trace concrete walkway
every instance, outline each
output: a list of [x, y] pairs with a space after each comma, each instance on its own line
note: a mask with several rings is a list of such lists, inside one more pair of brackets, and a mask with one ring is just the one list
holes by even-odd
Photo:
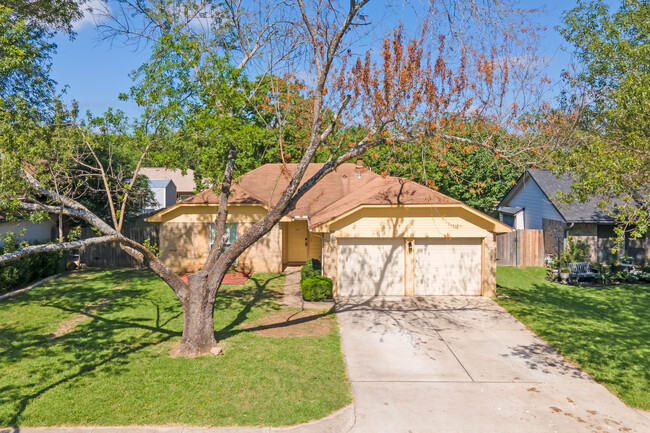
[[396, 298], [352, 298], [337, 301], [336, 307], [341, 331], [342, 343], [355, 398], [355, 422], [352, 432], [496, 432], [500, 433], [571, 432], [650, 432], [650, 417], [648, 413], [630, 408], [578, 368], [564, 361], [560, 355], [492, 300], [474, 297]]
[[319, 309], [328, 310], [333, 308], [334, 304], [330, 302], [309, 302], [303, 300], [300, 285], [301, 275], [300, 273], [301, 267], [295, 266], [285, 268], [286, 278], [282, 302], [282, 306], [285, 307], [307, 309]]

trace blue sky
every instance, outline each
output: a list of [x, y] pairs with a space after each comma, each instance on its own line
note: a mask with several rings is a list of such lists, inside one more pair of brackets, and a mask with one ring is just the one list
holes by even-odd
[[[96, 114], [103, 112], [109, 107], [119, 108], [131, 116], [138, 114], [138, 108], [133, 103], [118, 101], [118, 95], [122, 92], [127, 92], [131, 84], [129, 74], [147, 59], [147, 49], [135, 50], [131, 47], [123, 47], [119, 43], [112, 46], [105, 42], [99, 42], [99, 35], [90, 16], [76, 24], [77, 36], [72, 42], [65, 36], [57, 36], [56, 41], [58, 48], [53, 60], [52, 76], [59, 84], [69, 86], [68, 98], [75, 99], [79, 102], [82, 112], [89, 110]], [[572, 8], [575, 4], [574, 0], [547, 3], [530, 0], [520, 2], [523, 7], [545, 9], [544, 13], [537, 16], [540, 23], [549, 27], [543, 42], [544, 50], [541, 54], [549, 59], [548, 77], [554, 82], [558, 81], [561, 72], [571, 60], [569, 54], [561, 50], [563, 39], [553, 28], [559, 24], [563, 10]]]

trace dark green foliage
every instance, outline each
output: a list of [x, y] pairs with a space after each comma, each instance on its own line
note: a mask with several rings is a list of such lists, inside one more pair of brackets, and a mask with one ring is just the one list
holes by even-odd
[[[30, 283], [55, 274], [61, 271], [63, 267], [63, 252], [49, 252], [45, 253], [32, 254], [14, 261], [0, 265], [0, 293], [8, 292], [19, 288]], [[18, 243], [14, 233], [9, 232], [4, 237], [4, 243], [0, 250], [0, 254], [8, 253], [12, 252], [21, 247], [26, 246], [24, 243]]]
[[308, 259], [306, 263], [302, 266], [301, 271], [301, 280], [308, 278], [317, 276], [321, 276], [322, 267], [320, 261], [317, 259]]
[[[461, 201], [483, 212], [494, 215], [496, 205], [512, 187], [521, 174], [521, 168], [503, 159], [498, 158], [486, 148], [473, 148], [453, 143], [441, 144], [442, 149], [431, 149], [421, 146], [414, 146], [409, 144], [389, 146], [375, 149], [363, 160], [376, 172], [385, 172], [390, 175], [403, 177], [432, 188], [444, 194]], [[476, 138], [470, 134], [464, 134], [471, 138]]]
[[313, 276], [303, 279], [301, 282], [301, 290], [303, 298], [307, 301], [318, 301], [326, 299], [332, 299], [333, 295], [333, 286], [332, 281], [330, 278], [319, 276]]
[[564, 264], [573, 263], [583, 262], [587, 261], [589, 256], [590, 246], [582, 241], [576, 241], [571, 237], [567, 235], [567, 245], [565, 250], [562, 254], [562, 261]]
[[16, 19], [24, 20], [33, 28], [40, 30], [61, 30], [73, 35], [72, 28], [72, 24], [83, 17], [82, 5], [86, 0], [33, 0], [29, 1], [21, 0], [3, 0], [2, 4], [11, 10]]

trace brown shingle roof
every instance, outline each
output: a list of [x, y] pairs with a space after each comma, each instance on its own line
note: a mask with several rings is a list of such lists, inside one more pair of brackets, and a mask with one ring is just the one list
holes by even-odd
[[418, 204], [455, 204], [462, 203], [457, 200], [407, 179], [389, 176], [385, 178], [378, 176], [356, 193], [344, 196], [310, 218], [311, 226], [317, 226], [337, 217], [362, 205], [395, 205]]
[[[336, 170], [328, 174], [299, 200], [294, 210], [289, 213], [289, 217], [308, 217], [312, 226], [319, 225], [355, 208], [362, 205], [397, 204], [438, 204], [461, 203], [454, 199], [410, 180], [389, 176], [385, 178], [364, 168], [359, 168], [354, 164], [341, 164]], [[277, 203], [296, 169], [297, 164], [266, 164], [242, 176], [233, 187], [229, 203], [234, 204], [249, 204], [256, 203], [272, 206]], [[218, 195], [211, 190], [206, 190], [180, 203], [209, 204], [218, 204]], [[325, 164], [312, 163], [308, 168], [303, 178], [305, 182]]]

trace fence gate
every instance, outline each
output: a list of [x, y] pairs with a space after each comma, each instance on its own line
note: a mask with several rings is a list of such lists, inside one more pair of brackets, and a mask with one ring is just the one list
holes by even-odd
[[519, 267], [530, 266], [544, 266], [544, 243], [543, 230], [526, 229], [524, 230], [515, 230], [509, 233], [501, 234], [497, 236], [497, 264], [504, 266], [515, 266]]

